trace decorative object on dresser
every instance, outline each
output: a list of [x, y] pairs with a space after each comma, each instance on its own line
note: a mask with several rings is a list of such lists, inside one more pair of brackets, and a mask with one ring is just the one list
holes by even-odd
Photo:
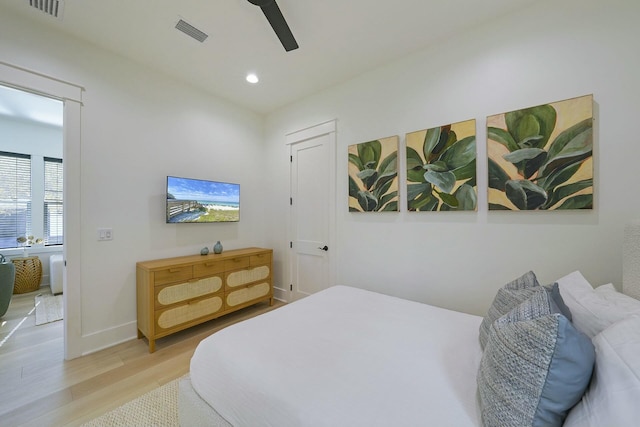
[[14, 294], [20, 294], [35, 291], [39, 289], [42, 276], [42, 267], [41, 260], [36, 256], [32, 256], [30, 257], [16, 257], [11, 260], [15, 267], [15, 275]]
[[219, 254], [222, 253], [223, 249], [223, 247], [219, 240], [218, 240], [214, 246], [213, 245], [213, 250], [215, 254]]
[[254, 247], [227, 251], [223, 254], [196, 255], [146, 261], [137, 263], [137, 308], [138, 338], [147, 337], [149, 344], [149, 351], [154, 352], [157, 339], [260, 302], [268, 300], [273, 305], [272, 262], [272, 250]]

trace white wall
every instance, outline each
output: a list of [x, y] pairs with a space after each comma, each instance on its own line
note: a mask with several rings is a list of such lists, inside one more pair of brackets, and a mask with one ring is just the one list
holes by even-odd
[[[289, 106], [266, 117], [269, 171], [273, 179], [271, 199], [283, 201], [272, 210], [267, 245], [277, 248], [276, 257], [283, 260], [287, 255], [286, 225], [276, 219], [286, 217], [289, 177], [285, 134], [334, 118], [338, 118], [337, 147], [337, 247], [332, 252], [337, 264], [337, 282], [483, 315], [499, 286], [532, 268], [545, 284], [578, 268], [595, 285], [621, 282], [623, 224], [640, 215], [640, 198], [636, 197], [633, 177], [640, 151], [635, 125], [640, 114], [638, 73], [640, 66], [637, 44], [640, 39], [640, 3], [635, 0], [562, 0], [539, 2], [523, 12], [501, 17], [415, 54]], [[595, 208], [591, 211], [553, 212], [487, 212], [486, 116], [593, 93], [595, 102]], [[404, 207], [405, 193], [401, 180], [401, 213], [351, 214], [347, 212], [347, 145], [398, 134], [404, 154], [404, 135], [409, 132], [473, 118], [477, 119], [479, 212], [408, 213]], [[277, 283], [287, 276], [284, 264], [278, 272]]]
[[[81, 326], [83, 354], [136, 336], [135, 265], [137, 261], [197, 253], [205, 246], [210, 247], [219, 239], [226, 249], [264, 245], [263, 222], [264, 200], [261, 175], [263, 152], [262, 117], [103, 50], [36, 25], [3, 10], [0, 16], [0, 61], [42, 73], [84, 87], [81, 120], [80, 174], [81, 178], [81, 283], [79, 287], [82, 304]], [[233, 224], [165, 224], [165, 184], [167, 175], [219, 180], [241, 183], [241, 221]], [[112, 227], [113, 241], [98, 242], [97, 228]]]
[[[275, 247], [276, 284], [284, 282], [287, 247], [285, 219], [288, 211], [289, 162], [284, 134], [332, 119], [338, 118], [337, 246], [334, 251], [339, 282], [476, 313], [484, 313], [498, 286], [531, 268], [544, 283], [579, 268], [593, 284], [621, 281], [621, 244], [624, 223], [640, 214], [640, 200], [635, 196], [632, 178], [640, 148], [636, 141], [634, 121], [640, 115], [637, 46], [640, 5], [634, 0], [595, 1], [564, 0], [539, 2], [528, 10], [495, 21], [306, 99], [268, 116], [265, 153], [261, 117], [102, 50], [34, 24], [3, 10], [0, 16], [0, 60], [84, 86], [81, 128], [81, 284], [83, 352], [89, 352], [135, 336], [135, 261], [194, 253], [220, 239], [227, 249], [252, 245]], [[566, 212], [486, 212], [486, 163], [480, 161], [478, 172], [480, 206], [478, 212], [353, 214], [347, 208], [347, 145], [398, 133], [402, 143], [407, 132], [473, 118], [478, 121], [478, 159], [486, 158], [484, 124], [487, 115], [588, 94], [593, 92], [596, 105], [595, 150], [596, 205], [594, 211]], [[165, 225], [164, 220], [164, 182], [167, 174], [239, 182], [242, 186], [242, 216], [239, 224], [195, 225]], [[96, 229], [113, 227], [114, 241], [98, 243]]]

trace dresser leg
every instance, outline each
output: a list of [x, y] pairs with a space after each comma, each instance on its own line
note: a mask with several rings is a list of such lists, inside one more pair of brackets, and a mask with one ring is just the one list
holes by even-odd
[[151, 353], [155, 352], [155, 340], [149, 339], [149, 353]]

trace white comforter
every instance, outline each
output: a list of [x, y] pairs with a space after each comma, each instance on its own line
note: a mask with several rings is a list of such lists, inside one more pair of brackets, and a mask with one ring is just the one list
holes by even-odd
[[348, 427], [479, 426], [476, 397], [476, 375], [481, 356], [478, 340], [478, 329], [482, 318], [345, 286], [336, 286], [263, 315], [227, 328], [203, 340], [197, 348], [191, 362], [191, 381], [198, 394], [235, 427], [275, 426]]

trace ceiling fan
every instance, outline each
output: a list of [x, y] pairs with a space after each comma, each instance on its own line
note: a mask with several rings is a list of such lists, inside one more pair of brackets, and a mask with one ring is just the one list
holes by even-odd
[[298, 48], [299, 47], [282, 13], [275, 0], [247, 0], [251, 3], [261, 8], [264, 14], [287, 52]]

